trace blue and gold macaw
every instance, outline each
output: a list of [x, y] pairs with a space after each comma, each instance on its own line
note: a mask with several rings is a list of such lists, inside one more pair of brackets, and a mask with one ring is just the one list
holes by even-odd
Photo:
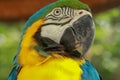
[[101, 80], [101, 79], [95, 68], [93, 66], [89, 61], [84, 59], [84, 55], [88, 50], [89, 49], [94, 37], [94, 25], [91, 12], [90, 11], [89, 7], [78, 0], [59, 0], [55, 2], [48, 5], [41, 9], [31, 17], [30, 17], [25, 26], [19, 48], [18, 53], [14, 59], [14, 67], [11, 72], [9, 76], [8, 80]]

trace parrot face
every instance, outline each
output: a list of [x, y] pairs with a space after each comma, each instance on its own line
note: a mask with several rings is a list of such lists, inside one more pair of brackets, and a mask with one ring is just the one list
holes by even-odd
[[[56, 7], [58, 8], [54, 8], [50, 13], [45, 16], [45, 22], [42, 26], [40, 31], [38, 33], [40, 37], [41, 37], [39, 41], [40, 41], [45, 45], [47, 45], [47, 50], [60, 47], [61, 46], [66, 51], [73, 54], [70, 54], [77, 57], [81, 57], [80, 56], [85, 54], [89, 48], [92, 42], [94, 35], [94, 27], [91, 13], [86, 10], [81, 9], [79, 10], [68, 7]], [[82, 51], [78, 52], [77, 49], [80, 48], [81, 48]]]
[[[62, 53], [63, 55], [68, 56], [80, 58], [80, 57], [84, 56], [84, 55], [88, 50], [89, 49], [94, 37], [94, 23], [92, 19], [92, 15], [88, 6], [78, 0], [59, 0], [46, 6], [41, 9], [32, 16], [30, 17], [25, 26], [23, 32], [23, 34], [20, 47], [21, 48], [21, 47], [27, 50], [27, 49], [31, 48], [35, 49], [38, 53], [42, 50], [48, 54], [52, 52]], [[21, 53], [20, 51], [19, 55]], [[25, 47], [28, 46], [27, 48]], [[21, 51], [21, 49], [19, 50]]]

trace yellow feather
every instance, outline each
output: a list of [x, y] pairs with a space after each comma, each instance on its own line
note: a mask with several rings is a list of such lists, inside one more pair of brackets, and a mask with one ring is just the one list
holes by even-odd
[[[18, 76], [18, 80], [81, 80], [80, 77], [81, 73], [82, 75], [82, 70], [80, 68], [79, 64], [75, 61], [70, 58], [56, 58], [52, 57], [48, 59], [45, 63], [37, 65], [27, 65], [22, 68]], [[84, 62], [84, 60], [81, 60], [81, 62]]]
[[22, 39], [20, 54], [19, 52], [18, 59], [19, 63], [23, 66], [24, 65], [32, 65], [37, 63], [43, 60], [44, 58], [45, 57], [41, 57], [39, 54], [38, 52], [37, 54], [37, 51], [33, 49], [33, 46], [36, 46], [37, 44], [34, 39], [33, 37], [36, 32], [37, 32], [38, 28], [40, 28], [40, 24], [41, 26], [44, 22], [44, 20], [38, 20], [38, 21], [32, 24], [27, 30], [23, 37], [23, 41]]

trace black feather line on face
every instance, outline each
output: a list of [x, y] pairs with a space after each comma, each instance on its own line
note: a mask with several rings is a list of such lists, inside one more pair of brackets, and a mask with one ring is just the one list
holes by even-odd
[[40, 26], [43, 27], [44, 27], [48, 25], [54, 25], [59, 26], [59, 25], [63, 26], [68, 23], [71, 22], [72, 19], [68, 20], [67, 22], [61, 23], [47, 23]]

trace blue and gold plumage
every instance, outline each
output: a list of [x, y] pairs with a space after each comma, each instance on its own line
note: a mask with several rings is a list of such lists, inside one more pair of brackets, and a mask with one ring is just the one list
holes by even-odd
[[14, 59], [14, 67], [11, 72], [8, 78], [8, 80], [101, 80], [101, 79], [98, 73], [91, 63], [87, 60], [84, 59], [84, 56], [86, 52], [87, 52], [91, 45], [94, 37], [94, 26], [91, 13], [90, 10], [87, 5], [84, 4], [78, 0], [59, 0], [55, 2], [50, 4], [39, 10], [39, 11], [29, 18], [23, 30], [23, 35], [22, 33], [21, 41], [19, 47], [18, 52]]

